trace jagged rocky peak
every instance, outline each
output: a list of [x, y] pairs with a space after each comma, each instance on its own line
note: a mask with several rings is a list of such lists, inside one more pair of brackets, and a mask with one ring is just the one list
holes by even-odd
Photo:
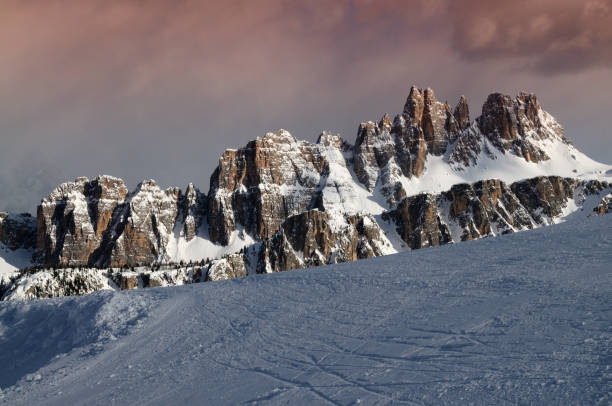
[[[424, 138], [427, 144], [429, 152], [435, 155], [443, 155], [446, 151], [449, 144], [455, 141], [461, 128], [454, 116], [450, 106], [446, 103], [442, 103], [437, 101], [433, 90], [429, 88], [425, 89], [419, 89], [413, 86], [404, 107], [403, 114], [407, 126], [413, 128], [410, 132], [413, 136], [422, 132]], [[467, 107], [467, 102], [460, 110]], [[467, 119], [469, 123], [469, 115]]]
[[191, 241], [196, 235], [198, 230], [202, 225], [207, 212], [207, 195], [200, 192], [201, 191], [191, 183], [189, 183], [184, 193], [181, 194], [179, 198], [180, 220], [183, 225], [181, 232], [186, 241]]
[[421, 89], [412, 86], [401, 115], [396, 115], [392, 122], [387, 114], [377, 123], [371, 121], [362, 123], [359, 127], [354, 150], [354, 169], [359, 180], [371, 192], [379, 183], [383, 193], [387, 198], [388, 205], [392, 207], [407, 194], [401, 180], [421, 177], [426, 169], [429, 156], [443, 157], [464, 131], [470, 127], [469, 109], [466, 98], [462, 96], [454, 110], [446, 103], [438, 102], [432, 89]]
[[327, 131], [323, 131], [317, 139], [316, 144], [325, 147], [331, 147], [341, 151], [346, 152], [352, 149], [352, 145], [345, 141], [340, 135], [331, 133]]
[[354, 149], [354, 169], [358, 179], [370, 192], [379, 186], [390, 208], [394, 206], [407, 194], [406, 186], [412, 178], [420, 178], [433, 166], [448, 165], [450, 170], [457, 172], [471, 166], [477, 166], [483, 157], [492, 160], [509, 153], [530, 162], [536, 163], [556, 157], [555, 165], [560, 168], [566, 166], [559, 156], [574, 156], [574, 151], [558, 149], [553, 143], [562, 143], [573, 149], [565, 137], [563, 128], [553, 117], [542, 109], [535, 94], [521, 93], [515, 98], [498, 93], [489, 95], [482, 109], [482, 114], [474, 122], [470, 121], [470, 111], [466, 98], [462, 96], [454, 108], [437, 100], [433, 91], [412, 86], [401, 115], [397, 115], [392, 121], [387, 113], [377, 122], [371, 121], [360, 123]]
[[479, 130], [496, 147], [502, 151], [510, 151], [516, 155], [530, 162], [536, 162], [545, 161], [551, 159], [544, 150], [537, 145], [537, 141], [548, 140], [557, 140], [567, 143], [563, 129], [556, 120], [542, 109], [535, 95], [522, 92], [514, 99], [509, 96], [498, 93], [490, 94], [483, 106], [481, 116], [477, 119]]
[[462, 131], [468, 128], [471, 124], [469, 112], [469, 108], [466, 97], [462, 95], [458, 103], [453, 111], [453, 116], [457, 124], [459, 130]]
[[128, 197], [124, 206], [117, 210], [114, 216], [113, 232], [106, 235], [100, 248], [102, 255], [94, 260], [96, 264], [103, 265], [120, 266], [151, 263], [163, 256], [169, 240], [173, 235], [174, 226], [178, 216], [178, 203], [181, 191], [177, 188], [169, 188], [163, 191], [154, 180], [148, 180], [140, 183]]
[[118, 266], [142, 264], [149, 264], [164, 258], [169, 240], [174, 237], [174, 229], [178, 225], [184, 239], [191, 240], [203, 221], [206, 211], [206, 196], [200, 193], [193, 185], [189, 185], [184, 194], [177, 188], [161, 189], [154, 180], [143, 181], [130, 193], [122, 179], [109, 176], [99, 176], [93, 179], [81, 178], [60, 185], [43, 200], [37, 210], [37, 260], [44, 265], [65, 267], [94, 265], [99, 266]]
[[237, 228], [243, 227], [246, 231], [257, 239], [269, 238], [278, 231], [283, 221], [290, 216], [306, 211], [314, 206], [319, 192], [321, 177], [328, 167], [327, 155], [333, 154], [330, 149], [340, 153], [351, 148], [338, 136], [323, 132], [316, 144], [296, 140], [288, 131], [280, 130], [276, 133], [268, 133], [263, 137], [250, 142], [243, 148], [236, 150], [227, 150], [221, 157], [217, 168], [211, 178], [211, 186], [208, 198], [208, 221], [211, 240], [226, 245]]
[[73, 182], [65, 182], [52, 191], [47, 198], [43, 199], [37, 210], [37, 253], [42, 264], [66, 266], [87, 264], [98, 247], [102, 240], [102, 236], [109, 226], [115, 209], [122, 203], [128, 194], [128, 190], [124, 182], [120, 179], [109, 176], [100, 176], [90, 180], [84, 177], [78, 178]]

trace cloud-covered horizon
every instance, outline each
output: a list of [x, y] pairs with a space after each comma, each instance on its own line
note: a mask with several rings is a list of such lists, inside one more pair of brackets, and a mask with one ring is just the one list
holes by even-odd
[[612, 66], [612, 0], [588, 0], [584, 1], [568, 0], [518, 0], [511, 2], [484, 2], [476, 0], [460, 0], [452, 3], [450, 14], [454, 16], [453, 24], [453, 48], [465, 59], [484, 60], [495, 58], [521, 61], [525, 69], [532, 70], [542, 74], [553, 75]]
[[[221, 151], [283, 127], [299, 138], [313, 140], [323, 129], [337, 132], [353, 143], [359, 122], [378, 119], [384, 112], [399, 113], [411, 85], [433, 88], [439, 98], [453, 104], [465, 93], [474, 118], [487, 94], [498, 91], [513, 95], [524, 90], [538, 94], [543, 107], [558, 118], [578, 147], [597, 160], [612, 162], [607, 100], [612, 91], [612, 0], [569, 1], [565, 0], [516, 1], [378, 0], [299, 1], [279, 0], [210, 2], [206, 1], [72, 0], [34, 1], [6, 0], [0, 6], [0, 176], [3, 182], [0, 209], [32, 211], [42, 194], [28, 205], [23, 199], [62, 181], [104, 173], [122, 177], [133, 187], [141, 179], [155, 178], [162, 184], [182, 186], [192, 181], [205, 191]], [[27, 189], [19, 174], [37, 179]]]

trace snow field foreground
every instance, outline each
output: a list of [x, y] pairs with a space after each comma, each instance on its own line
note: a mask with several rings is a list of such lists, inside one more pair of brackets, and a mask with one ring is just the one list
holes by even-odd
[[528, 232], [318, 268], [187, 286], [116, 292], [104, 291], [81, 297], [0, 303], [0, 403], [13, 405], [204, 404], [439, 404], [610, 404], [612, 394], [612, 216], [570, 219], [565, 223]]

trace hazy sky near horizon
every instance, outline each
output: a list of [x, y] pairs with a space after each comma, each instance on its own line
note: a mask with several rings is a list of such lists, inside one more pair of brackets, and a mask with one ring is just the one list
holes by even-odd
[[59, 182], [103, 173], [123, 177], [132, 189], [140, 180], [153, 178], [165, 186], [195, 183], [205, 192], [221, 151], [283, 127], [299, 139], [314, 140], [323, 129], [338, 133], [353, 143], [360, 122], [400, 112], [411, 85], [434, 88], [437, 97], [454, 105], [463, 93], [468, 99], [472, 119], [478, 115], [486, 95], [496, 91], [514, 95], [521, 91], [536, 92], [543, 107], [565, 126], [568, 138], [594, 159], [612, 164], [612, 132], [610, 122], [612, 86], [612, 0], [521, 0], [509, 1], [445, 0], [327, 0], [238, 0], [216, 1], [174, 0], [2, 0], [0, 10], [0, 210], [33, 210], [41, 197]]

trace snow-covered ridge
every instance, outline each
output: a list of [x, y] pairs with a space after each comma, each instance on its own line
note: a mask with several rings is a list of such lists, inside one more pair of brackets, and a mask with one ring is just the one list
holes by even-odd
[[[608, 213], [612, 207], [612, 184], [595, 180], [588, 181], [557, 177], [537, 177], [508, 185], [497, 179], [455, 185], [449, 190], [439, 194], [420, 194], [403, 198], [395, 208], [376, 216], [365, 214], [352, 215], [314, 209], [287, 218], [277, 233], [261, 242], [252, 241], [241, 245], [247, 234], [235, 237], [234, 246], [213, 245], [197, 236], [186, 247], [181, 245], [171, 246], [176, 250], [188, 248], [180, 255], [194, 255], [198, 248], [208, 251], [218, 249], [227, 251], [216, 251], [220, 257], [209, 257], [205, 260], [184, 262], [173, 266], [158, 264], [153, 272], [150, 267], [123, 268], [114, 270], [78, 268], [65, 270], [36, 268], [14, 275], [11, 280], [0, 285], [0, 296], [5, 300], [25, 299], [90, 293], [102, 289], [129, 289], [222, 280], [243, 277], [258, 273], [268, 273], [376, 257], [408, 250], [432, 247], [529, 230], [562, 222], [574, 217], [585, 218]], [[182, 240], [179, 234], [174, 237]]]
[[[227, 149], [221, 156], [206, 195], [190, 184], [184, 191], [177, 188], [162, 189], [153, 181], [143, 181], [131, 192], [121, 179], [105, 176], [82, 178], [60, 185], [38, 206], [36, 234], [36, 264], [48, 267], [134, 267], [185, 262], [216, 262], [220, 271], [210, 273], [211, 279], [248, 274], [249, 268], [264, 272], [381, 255], [410, 247], [415, 248], [462, 240], [467, 236], [479, 238], [551, 223], [576, 210], [607, 212], [607, 206], [599, 194], [612, 179], [612, 167], [589, 159], [569, 142], [560, 124], [542, 109], [535, 95], [523, 93], [514, 98], [496, 93], [489, 96], [479, 117], [471, 121], [467, 101], [463, 96], [454, 108], [437, 100], [432, 90], [412, 88], [403, 109], [392, 119], [387, 113], [380, 120], [361, 123], [354, 146], [337, 135], [323, 132], [315, 143], [298, 140], [285, 129], [259, 137], [238, 149]], [[456, 219], [447, 217], [458, 208], [450, 202], [455, 193], [471, 194], [488, 211], [484, 219], [471, 211], [459, 226]], [[587, 208], [585, 203], [572, 203], [573, 193], [592, 180], [600, 183], [591, 194], [599, 196], [597, 204]], [[527, 187], [518, 193], [513, 184], [533, 178], [542, 190], [532, 194]], [[299, 219], [299, 226], [287, 229], [289, 219]], [[305, 242], [298, 234], [312, 235], [313, 240]], [[496, 179], [504, 184], [486, 181], [477, 187], [469, 184]], [[544, 217], [535, 212], [538, 208], [551, 212]], [[484, 194], [482, 187], [492, 187], [496, 191]], [[520, 213], [523, 207], [529, 219]], [[439, 224], [430, 223], [439, 216]], [[554, 213], [545, 208], [553, 205]]]

